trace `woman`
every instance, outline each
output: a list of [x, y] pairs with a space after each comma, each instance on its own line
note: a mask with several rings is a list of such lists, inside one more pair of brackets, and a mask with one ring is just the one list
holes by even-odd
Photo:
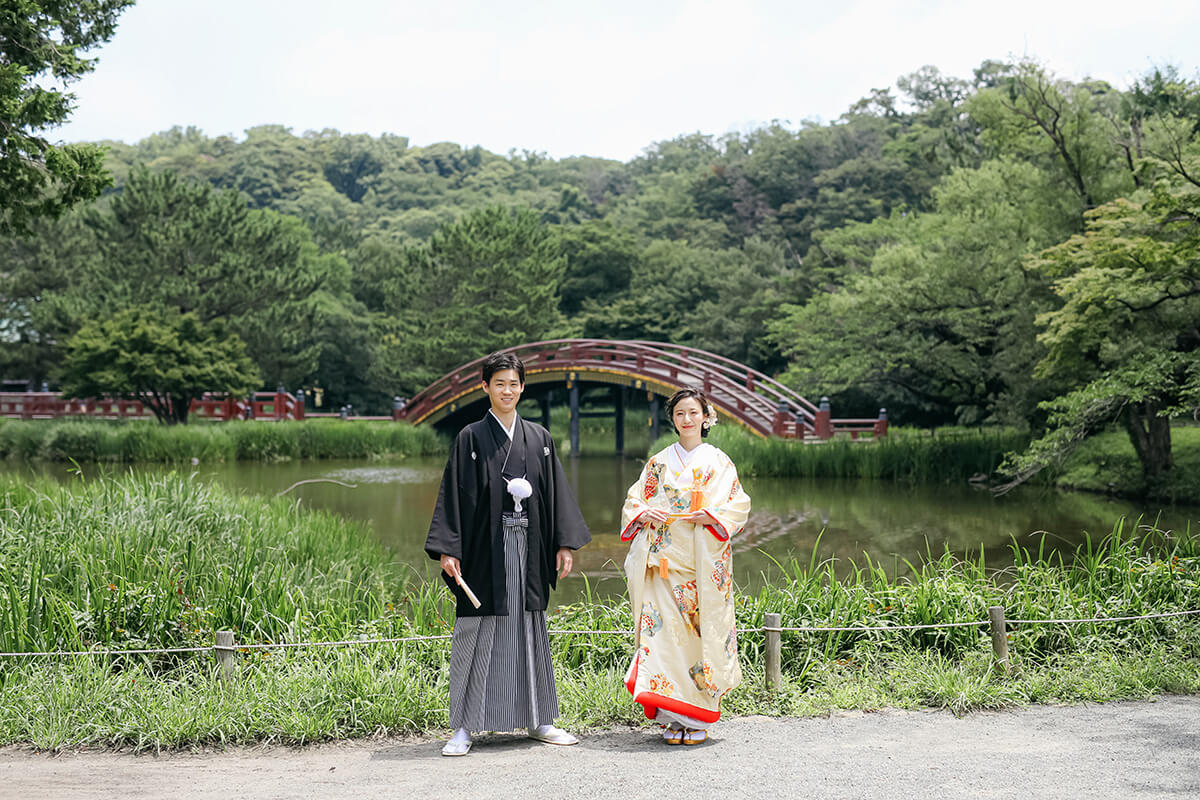
[[625, 566], [635, 624], [635, 654], [626, 676], [626, 685], [648, 717], [662, 723], [667, 744], [695, 745], [706, 741], [708, 727], [719, 719], [721, 697], [740, 683], [732, 583], [732, 551], [729, 538], [741, 530], [749, 512], [750, 499], [742, 489], [732, 462], [722, 451], [702, 441], [716, 420], [714, 409], [701, 391], [687, 387], [674, 394], [667, 403], [667, 413], [680, 439], [648, 460], [637, 482], [630, 489], [623, 508], [621, 539], [632, 542]]

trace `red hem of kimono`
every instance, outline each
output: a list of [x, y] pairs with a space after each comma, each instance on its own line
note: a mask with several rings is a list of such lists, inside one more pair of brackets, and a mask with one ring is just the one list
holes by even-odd
[[[720, 541], [729, 541], [729, 534], [721, 523], [714, 518], [715, 525], [705, 525], [706, 529], [717, 539]], [[717, 531], [719, 527], [720, 532]]]
[[639, 694], [635, 693], [638, 664], [636, 658], [625, 684], [627, 689], [634, 697], [634, 702], [643, 705], [646, 717], [652, 720], [656, 718], [658, 709], [665, 710], [672, 713], [689, 717], [710, 724], [718, 721], [720, 717], [720, 710], [705, 709], [679, 700], [648, 691]]
[[627, 536], [626, 534], [639, 520], [641, 515], [640, 514], [632, 520], [622, 531], [620, 535], [621, 541], [631, 541], [636, 535], [636, 531], [633, 535]]

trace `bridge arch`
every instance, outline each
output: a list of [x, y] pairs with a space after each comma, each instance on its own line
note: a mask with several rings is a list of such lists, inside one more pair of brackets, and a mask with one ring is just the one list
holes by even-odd
[[[561, 339], [524, 344], [503, 350], [517, 355], [526, 365], [526, 386], [563, 383], [570, 389], [586, 382], [630, 387], [655, 396], [668, 396], [686, 385], [700, 388], [709, 396], [720, 418], [738, 424], [762, 438], [772, 435], [794, 438], [830, 438], [835, 432], [886, 434], [886, 419], [831, 420], [827, 402], [819, 407], [771, 377], [738, 362], [704, 350], [666, 343], [637, 340]], [[415, 424], [434, 424], [486, 398], [480, 382], [481, 357], [446, 374], [412, 397], [396, 416]], [[572, 415], [572, 444], [577, 446], [577, 414]]]

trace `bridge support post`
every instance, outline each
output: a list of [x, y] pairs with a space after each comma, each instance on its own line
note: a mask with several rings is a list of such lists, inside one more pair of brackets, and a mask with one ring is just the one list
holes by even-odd
[[[778, 437], [784, 437], [788, 434], [787, 425], [790, 415], [790, 410], [785, 402], [780, 402], [777, 406], [775, 414], [772, 421], [772, 434]], [[797, 428], [797, 435], [801, 437], [802, 433]]]
[[551, 423], [551, 406], [550, 389], [540, 395], [538, 400], [540, 407], [542, 419], [542, 424], [549, 432]]
[[571, 457], [579, 456], [580, 441], [579, 424], [579, 385], [573, 373], [568, 382], [569, 406], [569, 416], [570, 424], [569, 429]]
[[658, 439], [660, 431], [660, 398], [656, 395], [652, 393], [648, 393], [649, 409], [649, 419], [648, 423], [650, 430], [650, 437], [652, 443]]
[[618, 456], [624, 455], [625, 443], [625, 433], [624, 429], [625, 415], [625, 388], [621, 386], [614, 386], [613, 390], [615, 414], [615, 449]]
[[831, 419], [831, 410], [828, 397], [822, 397], [814, 421], [814, 432], [819, 439], [826, 440], [833, 438], [833, 429]]

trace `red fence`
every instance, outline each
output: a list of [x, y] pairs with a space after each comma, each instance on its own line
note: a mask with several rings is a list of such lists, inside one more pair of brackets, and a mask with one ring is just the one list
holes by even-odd
[[[0, 393], [0, 417], [27, 419], [48, 419], [66, 416], [86, 416], [102, 418], [154, 419], [154, 413], [140, 401], [108, 399], [69, 399], [56, 392], [27, 392], [23, 393]], [[267, 420], [304, 419], [304, 403], [288, 392], [257, 392], [247, 399], [207, 394], [191, 403], [189, 415], [199, 418], [219, 421], [250, 418]]]

